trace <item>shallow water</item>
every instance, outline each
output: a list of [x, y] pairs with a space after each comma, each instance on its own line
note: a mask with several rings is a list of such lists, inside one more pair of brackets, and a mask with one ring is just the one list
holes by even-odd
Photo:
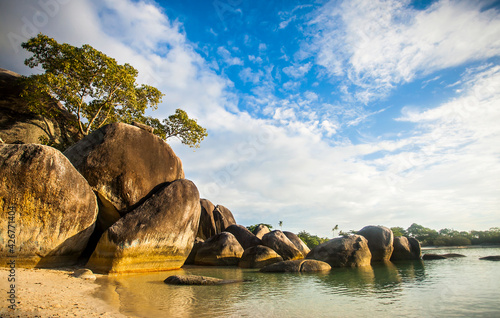
[[[500, 255], [500, 248], [478, 248], [474, 249], [437, 249], [424, 252], [441, 254], [448, 253], [460, 253], [468, 257], [442, 260], [400, 262], [392, 264], [350, 269], [334, 269], [328, 273], [285, 274], [281, 273], [261, 273], [253, 269], [197, 267], [189, 267], [176, 271], [124, 275], [101, 278], [97, 281], [101, 286], [97, 295], [119, 308], [122, 313], [134, 317], [364, 317], [400, 316], [405, 317], [500, 317], [500, 262], [478, 260], [483, 256]], [[248, 279], [250, 282], [212, 286], [183, 286], [167, 285], [162, 282], [166, 277], [178, 274], [202, 275], [228, 279]]]

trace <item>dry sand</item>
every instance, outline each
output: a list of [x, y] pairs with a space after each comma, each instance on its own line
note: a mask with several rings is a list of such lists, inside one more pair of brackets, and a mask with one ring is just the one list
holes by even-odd
[[[17, 317], [38, 317], [42, 318], [51, 317], [99, 317], [120, 318], [127, 317], [103, 300], [92, 296], [100, 286], [94, 281], [70, 276], [76, 268], [54, 269], [31, 269], [15, 268], [15, 282], [9, 282], [9, 269], [0, 268], [0, 289], [1, 293], [0, 304], [0, 318]], [[11, 305], [9, 299], [10, 284], [15, 284], [16, 309], [12, 310], [7, 307]]]

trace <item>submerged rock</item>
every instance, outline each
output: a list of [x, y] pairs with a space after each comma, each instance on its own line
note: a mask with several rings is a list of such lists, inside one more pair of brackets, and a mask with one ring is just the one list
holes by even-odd
[[304, 256], [287, 237], [281, 230], [276, 230], [271, 232], [264, 235], [262, 239], [262, 244], [270, 248], [275, 251], [285, 260], [291, 260], [300, 259], [304, 258]]
[[420, 244], [417, 240], [413, 238], [409, 238], [403, 236], [399, 237], [395, 237], [393, 244], [394, 249], [390, 261], [411, 260], [417, 260], [422, 258], [422, 256]]
[[[86, 245], [93, 230], [97, 214], [97, 204], [95, 195], [85, 179], [78, 172], [61, 152], [51, 147], [33, 144], [0, 144], [0, 210], [2, 214], [0, 220], [1, 232], [0, 256], [1, 266], [7, 266], [7, 260], [11, 260], [14, 252], [16, 256], [16, 267], [57, 267], [75, 264]], [[8, 246], [9, 236], [15, 230], [15, 249], [11, 250]]]
[[212, 277], [193, 275], [174, 275], [170, 276], [164, 280], [164, 283], [174, 285], [217, 285], [243, 282], [246, 280], [226, 280]]
[[232, 233], [236, 238], [240, 244], [243, 248], [245, 250], [248, 248], [262, 244], [261, 239], [258, 238], [251, 232], [245, 227], [241, 225], [233, 224], [228, 227], [223, 231], [227, 232]]
[[428, 253], [426, 254], [424, 254], [422, 258], [424, 260], [434, 260], [443, 259], [447, 259], [447, 257], [443, 255]]
[[221, 266], [236, 266], [238, 263], [244, 251], [234, 235], [228, 232], [223, 232], [206, 240], [199, 248], [195, 257], [195, 264], [198, 265]]
[[386, 227], [382, 226], [366, 226], [356, 233], [364, 237], [368, 240], [368, 246], [370, 250], [372, 257], [371, 262], [378, 262], [380, 261], [385, 262], [390, 260], [394, 248], [393, 245], [394, 236], [392, 230]]
[[500, 255], [496, 255], [494, 256], [489, 256], [478, 258], [481, 260], [497, 261], [500, 261]]
[[192, 181], [181, 179], [164, 186], [137, 208], [123, 217], [110, 227], [102, 236], [95, 250], [87, 264], [88, 267], [98, 272], [110, 273], [129, 272], [154, 271], [177, 269], [183, 265], [191, 250], [196, 235], [200, 211], [198, 190]]
[[371, 253], [366, 238], [359, 235], [349, 235], [351, 236], [338, 237], [319, 245], [312, 249], [306, 258], [309, 259], [313, 259], [323, 261], [334, 267], [356, 267], [369, 266], [371, 262]]
[[453, 253], [450, 253], [446, 254], [442, 254], [442, 256], [445, 256], [447, 258], [461, 258], [466, 257], [466, 256], [462, 254]]
[[265, 267], [260, 270], [262, 272], [310, 272], [327, 271], [331, 270], [331, 266], [325, 262], [309, 259], [302, 259], [300, 260], [292, 260], [284, 261], [272, 264]]
[[261, 268], [274, 263], [282, 261], [284, 259], [273, 250], [268, 247], [261, 245], [257, 245], [259, 246], [254, 246], [249, 248], [245, 250], [239, 262], [238, 266], [242, 268]]

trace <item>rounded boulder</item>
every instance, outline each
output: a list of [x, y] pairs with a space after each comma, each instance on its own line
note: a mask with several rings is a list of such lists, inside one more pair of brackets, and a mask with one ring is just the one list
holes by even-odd
[[357, 235], [349, 235], [351, 236], [338, 237], [319, 245], [312, 249], [306, 258], [309, 259], [313, 259], [323, 261], [334, 267], [356, 267], [369, 266], [371, 262], [371, 253], [368, 245], [368, 241], [363, 236]]
[[[2, 214], [0, 218], [1, 234], [0, 259], [4, 267], [14, 254], [16, 255], [16, 265], [20, 267], [55, 267], [75, 264], [87, 244], [94, 228], [97, 215], [97, 203], [95, 195], [88, 183], [61, 152], [51, 147], [33, 144], [0, 144], [0, 210]], [[7, 243], [11, 239], [15, 239], [15, 246], [11, 249]]]
[[260, 270], [262, 272], [311, 272], [330, 271], [331, 267], [328, 263], [321, 261], [309, 259], [302, 259], [300, 260], [292, 260], [284, 261], [272, 264], [265, 267]]
[[201, 245], [196, 253], [195, 260], [196, 265], [225, 266], [237, 266], [244, 251], [234, 235], [228, 232], [223, 232], [208, 239]]
[[393, 244], [394, 249], [392, 255], [390, 259], [391, 261], [410, 260], [417, 260], [422, 258], [422, 256], [420, 244], [417, 240], [413, 238], [409, 238], [402, 236], [398, 237], [395, 237]]
[[236, 238], [240, 244], [243, 248], [245, 250], [248, 248], [262, 244], [261, 239], [258, 238], [251, 232], [245, 227], [241, 225], [233, 224], [228, 227], [223, 231], [227, 232], [232, 233]]
[[392, 230], [386, 227], [382, 226], [366, 226], [356, 233], [364, 237], [368, 240], [368, 246], [372, 255], [372, 262], [376, 262], [383, 261], [381, 262], [389, 261], [392, 255], [393, 249], [394, 249], [393, 245], [394, 237]]
[[283, 261], [283, 258], [273, 250], [268, 247], [262, 245], [258, 245], [249, 248], [245, 250], [239, 262], [238, 266], [242, 268], [261, 268], [274, 263]]
[[262, 244], [272, 249], [278, 253], [284, 260], [290, 260], [301, 259], [305, 257], [296, 247], [287, 237], [281, 230], [276, 230], [271, 232], [264, 235], [262, 239]]

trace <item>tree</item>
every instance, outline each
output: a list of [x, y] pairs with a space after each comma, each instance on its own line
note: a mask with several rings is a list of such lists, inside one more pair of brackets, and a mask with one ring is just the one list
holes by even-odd
[[312, 249], [318, 245], [328, 241], [330, 239], [326, 238], [322, 238], [315, 235], [312, 235], [305, 231], [300, 231], [297, 235], [310, 249]]
[[404, 228], [400, 227], [391, 227], [391, 229], [395, 237], [400, 236], [407, 236], [408, 234]]
[[279, 221], [279, 226], [281, 229], [283, 225], [283, 221]]
[[334, 225], [336, 226], [332, 228], [333, 237], [335, 237], [335, 233], [339, 228], [338, 224], [336, 225]]
[[[106, 124], [117, 122], [130, 123], [134, 121], [145, 123], [154, 123], [155, 133], [165, 139], [174, 136], [180, 138], [182, 142], [192, 147], [197, 146], [206, 135], [206, 130], [197, 125], [196, 121], [188, 118], [186, 113], [180, 110], [162, 124], [156, 119], [144, 115], [147, 108], [156, 109], [163, 95], [157, 88], [147, 85], [136, 85], [137, 70], [128, 64], [121, 65], [114, 59], [88, 45], [77, 47], [65, 43], [60, 44], [42, 33], [22, 44], [22, 47], [34, 55], [24, 61], [31, 69], [40, 65], [45, 70], [44, 74], [28, 76], [24, 78], [26, 88], [21, 95], [26, 98], [31, 109], [41, 112], [43, 108], [44, 115], [54, 116], [62, 111], [56, 107], [40, 107], [46, 104], [47, 96], [53, 97], [62, 102], [64, 108], [76, 117], [75, 124], [81, 134], [86, 135]], [[195, 133], [190, 135], [191, 130]]]
[[262, 225], [266, 226], [271, 230], [273, 228], [272, 225], [263, 223], [261, 223], [252, 225], [246, 227], [249, 231], [253, 233], [256, 228], [260, 225]]

